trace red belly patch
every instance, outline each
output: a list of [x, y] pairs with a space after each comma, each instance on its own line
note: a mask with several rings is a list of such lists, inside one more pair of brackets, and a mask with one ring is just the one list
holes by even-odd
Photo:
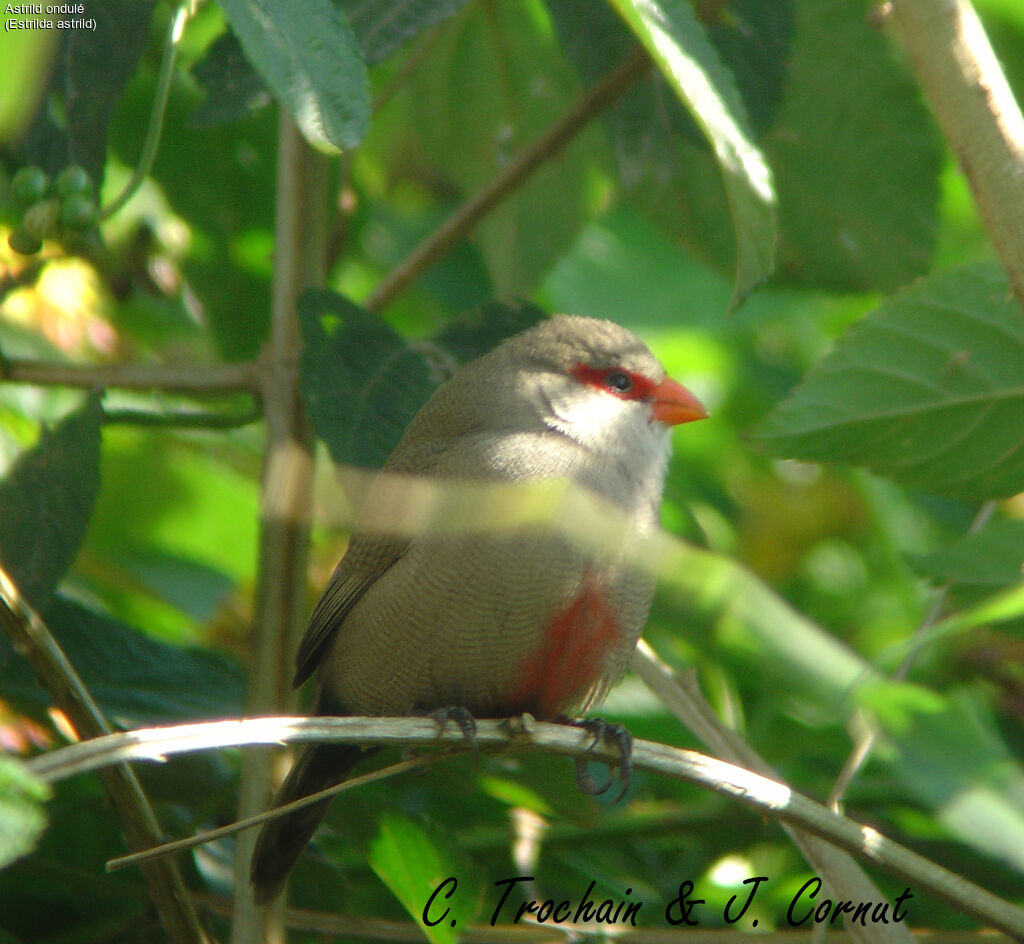
[[517, 683], [511, 700], [517, 711], [528, 711], [540, 719], [553, 719], [586, 695], [599, 681], [605, 670], [605, 656], [621, 643], [621, 628], [604, 595], [589, 574], [585, 578], [581, 592], [567, 607], [552, 618], [540, 647], [521, 661], [515, 676]]

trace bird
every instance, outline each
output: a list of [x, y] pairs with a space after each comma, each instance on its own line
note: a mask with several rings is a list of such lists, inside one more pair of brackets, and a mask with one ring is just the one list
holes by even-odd
[[[647, 618], [653, 595], [653, 581], [620, 553], [596, 553], [542, 523], [403, 531], [359, 526], [394, 502], [395, 489], [370, 486], [347, 548], [313, 610], [296, 654], [295, 686], [317, 677], [312, 712], [319, 715], [401, 716], [451, 711], [454, 718], [501, 718], [529, 713], [539, 720], [566, 720], [596, 706], [623, 672]], [[670, 428], [708, 415], [693, 393], [667, 376], [662, 365], [634, 333], [614, 322], [575, 315], [554, 315], [513, 336], [455, 371], [418, 411], [380, 471], [380, 481], [427, 481], [451, 487], [568, 481], [615, 508], [639, 535], [656, 529], [670, 450]], [[294, 864], [327, 810], [328, 799], [265, 822], [254, 848], [249, 875], [256, 901], [266, 904], [279, 895]], [[272, 804], [280, 806], [343, 781], [368, 750], [354, 745], [315, 743], [303, 746]]]

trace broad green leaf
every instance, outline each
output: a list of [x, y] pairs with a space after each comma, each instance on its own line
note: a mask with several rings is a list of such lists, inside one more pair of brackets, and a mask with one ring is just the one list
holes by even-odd
[[797, 29], [783, 101], [763, 144], [774, 172], [779, 208], [779, 268], [794, 280], [831, 289], [890, 291], [925, 272], [935, 243], [943, 148], [913, 79], [893, 55], [887, 36], [869, 25], [863, 6], [844, 0], [797, 0]]
[[[579, 94], [574, 76], [556, 44], [537, 0], [523, 0], [513, 3], [471, 4], [441, 29], [405, 90], [390, 103], [375, 126], [394, 139], [394, 172], [398, 181], [409, 175], [409, 157], [430, 162], [427, 179], [439, 175], [462, 200], [492, 181], [515, 156], [564, 116]], [[493, 284], [491, 295], [502, 298], [527, 297], [574, 240], [583, 222], [595, 207], [590, 165], [600, 143], [596, 128], [579, 134], [562, 152], [544, 164], [482, 220], [471, 236], [484, 259]]]
[[774, 195], [771, 172], [764, 156], [750, 136], [744, 107], [735, 86], [734, 76], [722, 62], [687, 0], [610, 0], [658, 64], [673, 89], [707, 136], [715, 153], [723, 177], [736, 237], [736, 269], [732, 305], [736, 305], [773, 271], [775, 246]]
[[43, 806], [50, 796], [50, 788], [43, 782], [32, 776], [14, 759], [0, 755], [0, 869], [32, 851], [45, 827], [47, 818]]
[[989, 591], [1007, 587], [1020, 581], [1024, 575], [1024, 521], [1017, 519], [1007, 519], [992, 522], [974, 534], [969, 534], [950, 544], [931, 553], [912, 557], [911, 561], [917, 572], [964, 589]]
[[19, 150], [26, 163], [36, 163], [54, 174], [69, 164], [79, 164], [89, 172], [97, 186], [102, 181], [107, 152], [107, 130], [112, 115], [147, 43], [153, 8], [152, 0], [104, 0], [103, 8], [87, 15], [93, 18], [96, 29], [63, 29], [55, 67], [34, 122]]
[[[244, 710], [244, 674], [238, 662], [211, 650], [178, 647], [155, 640], [134, 628], [59, 595], [43, 613], [48, 626], [103, 712], [117, 723], [127, 727], [240, 715]], [[13, 704], [38, 716], [51, 702], [26, 665], [10, 648], [5, 638], [0, 637], [0, 689]]]
[[300, 360], [301, 387], [318, 436], [325, 441], [334, 462], [371, 468], [382, 465], [416, 412], [457, 365], [485, 353], [505, 337], [535, 323], [544, 314], [537, 306], [489, 303], [450, 323], [431, 340], [409, 343], [384, 322], [343, 297], [329, 291], [311, 290], [300, 296], [297, 306], [304, 344]]
[[387, 812], [380, 817], [376, 835], [370, 844], [369, 861], [373, 870], [395, 895], [433, 944], [444, 944], [457, 940], [458, 928], [466, 928], [475, 915], [478, 904], [472, 869], [466, 868], [463, 858], [456, 855], [448, 837], [434, 835], [422, 824], [407, 816]]
[[989, 708], [967, 692], [956, 692], [951, 696], [928, 693], [902, 683], [889, 683], [877, 688], [870, 686], [861, 694], [865, 704], [871, 707], [895, 753], [888, 760], [901, 778], [960, 840], [984, 854], [1002, 860], [1024, 874], [1024, 771], [1003, 742]]
[[409, 39], [438, 22], [453, 15], [465, 4], [467, 0], [371, 0], [341, 0], [353, 31], [358, 39], [367, 63], [372, 64], [383, 59]]
[[189, 124], [194, 127], [217, 125], [236, 120], [269, 103], [270, 98], [263, 80], [246, 57], [235, 34], [228, 29], [208, 49], [203, 59], [194, 65], [191, 71], [198, 84], [205, 90], [206, 97], [189, 118]]
[[329, 152], [356, 147], [368, 129], [370, 107], [367, 75], [358, 45], [342, 10], [330, 0], [305, 0], [301, 7], [264, 0], [221, 0], [221, 5], [248, 58], [278, 99], [290, 113], [310, 144], [321, 150]]
[[1024, 384], [1021, 367], [1024, 362], [1024, 316], [1010, 296], [1006, 280], [997, 266], [981, 264], [932, 276], [887, 299], [875, 312], [853, 327], [768, 420], [760, 436], [777, 456], [861, 465], [902, 484], [941, 495], [975, 501], [1007, 497], [1024, 490]]
[[334, 462], [372, 468], [379, 467], [391, 452], [409, 421], [440, 381], [421, 352], [413, 349], [384, 322], [333, 292], [315, 290], [304, 293], [296, 305], [304, 342], [300, 360], [301, 388], [318, 435], [326, 443]]
[[91, 517], [99, 486], [99, 467], [102, 412], [98, 395], [93, 395], [51, 431], [45, 430], [37, 444], [21, 456], [0, 483], [0, 560], [28, 602], [38, 609], [45, 605], [76, 556]]

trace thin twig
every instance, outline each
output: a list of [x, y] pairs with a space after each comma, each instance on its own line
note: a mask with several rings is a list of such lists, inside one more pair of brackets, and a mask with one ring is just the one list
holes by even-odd
[[638, 47], [600, 82], [588, 91], [567, 113], [535, 142], [510, 161], [508, 165], [481, 190], [456, 209], [451, 216], [389, 273], [365, 301], [363, 306], [374, 312], [385, 307], [472, 230], [487, 213], [524, 183], [535, 170], [565, 147], [584, 127], [649, 69], [651, 61], [646, 52]]
[[423, 767], [450, 752], [441, 751], [402, 761], [363, 775], [353, 777], [299, 799], [227, 825], [177, 840], [162, 843], [151, 848], [109, 860], [106, 864], [106, 870], [110, 872], [166, 856], [233, 835], [238, 832], [255, 826], [355, 788], [391, 777], [417, 767]]
[[150, 119], [139, 160], [130, 179], [120, 194], [107, 206], [100, 211], [98, 219], [103, 220], [113, 215], [127, 203], [149, 175], [153, 165], [158, 147], [172, 78], [177, 46], [182, 34], [191, 9], [191, 0], [187, 0], [174, 11], [166, 36]]
[[[862, 709], [858, 708], [850, 720], [856, 733], [853, 747], [838, 776], [827, 801], [830, 808], [839, 812], [842, 799], [850, 785], [869, 757], [880, 733], [878, 725], [872, 721]], [[936, 591], [924, 617], [907, 643], [907, 651], [892, 676], [894, 680], [901, 681], [905, 679], [929, 637], [931, 631], [944, 611], [950, 588], [948, 583], [943, 585]], [[997, 506], [993, 500], [982, 504], [966, 534], [973, 535], [989, 521]]]
[[[713, 790], [755, 811], [812, 833], [910, 882], [912, 893], [926, 892], [1018, 939], [1024, 939], [1024, 910], [922, 857], [869, 827], [837, 814], [789, 787], [743, 768], [698, 753], [638, 739], [633, 744], [633, 767]], [[116, 734], [60, 748], [25, 763], [30, 773], [50, 781], [131, 760], [164, 760], [169, 755], [194, 751], [293, 742], [323, 742], [377, 745], [465, 745], [461, 730], [439, 731], [435, 720], [422, 718], [284, 717], [212, 722], [145, 729]], [[525, 715], [517, 719], [477, 722], [476, 741], [481, 749], [529, 750], [614, 764], [620, 759], [617, 746], [606, 743], [594, 744], [591, 735], [578, 727], [538, 722]]]
[[262, 365], [257, 361], [217, 364], [207, 366], [135, 364], [77, 364], [13, 358], [0, 361], [0, 380], [42, 386], [62, 386], [89, 390], [101, 388], [152, 391], [200, 396], [217, 396], [230, 393], [254, 393], [258, 391]]
[[[6, 572], [0, 566], [0, 623], [17, 651], [25, 657], [43, 686], [80, 735], [87, 738], [109, 737], [112, 728], [43, 621], [24, 599]], [[169, 939], [176, 944], [204, 944], [208, 941], [189, 899], [185, 885], [173, 862], [156, 862], [145, 865], [143, 872], [151, 898]], [[124, 830], [129, 847], [133, 849], [147, 848], [160, 840], [161, 831], [153, 811], [133, 771], [124, 764], [104, 769], [101, 776], [111, 802]]]

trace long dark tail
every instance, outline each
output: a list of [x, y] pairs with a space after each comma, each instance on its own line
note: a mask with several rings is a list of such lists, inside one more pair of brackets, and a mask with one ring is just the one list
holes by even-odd
[[[327, 799], [266, 822], [257, 838], [250, 867], [250, 879], [257, 903], [268, 903], [280, 893], [292, 868], [327, 811], [331, 799]], [[296, 761], [274, 799], [274, 806], [280, 806], [334, 785], [345, 779], [354, 765], [370, 752], [359, 747], [337, 744], [308, 744], [302, 748]]]

